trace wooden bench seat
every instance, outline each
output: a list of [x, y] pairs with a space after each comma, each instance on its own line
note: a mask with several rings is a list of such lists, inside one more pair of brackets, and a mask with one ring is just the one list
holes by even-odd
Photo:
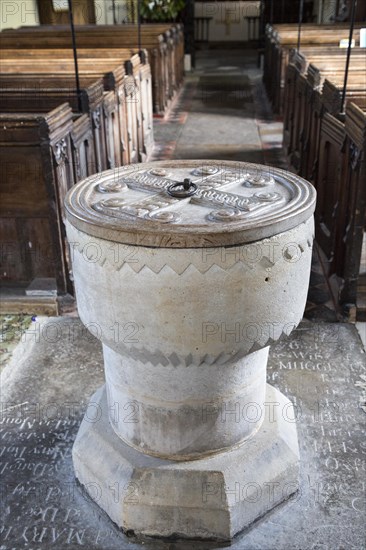
[[[165, 42], [170, 43], [174, 48], [175, 59], [179, 65], [179, 69], [183, 69], [184, 45], [184, 32], [182, 23], [155, 23], [151, 24], [142, 24], [140, 28], [141, 36], [142, 41], [153, 40], [157, 37], [163, 36]], [[139, 48], [137, 26], [133, 24], [125, 24], [118, 26], [105, 24], [103, 25], [76, 25], [75, 27], [77, 38], [82, 33], [87, 34], [94, 33], [94, 35], [102, 33], [110, 35], [129, 36], [130, 41], [130, 47], [136, 50]], [[47, 36], [57, 33], [59, 35], [65, 32], [70, 32], [67, 25], [44, 25], [37, 27], [22, 27], [15, 30], [25, 34], [27, 34], [35, 32], [39, 34], [47, 34]], [[178, 70], [177, 77], [183, 78], [183, 72]], [[7, 29], [7, 32], [13, 34], [13, 30]]]
[[284, 149], [292, 166], [298, 174], [313, 182], [317, 189], [318, 195], [315, 216], [317, 241], [323, 251], [328, 279], [344, 317], [354, 320], [360, 315], [366, 320], [366, 296], [360, 297], [364, 282], [359, 284], [359, 272], [362, 244], [366, 222], [366, 174], [365, 170], [366, 118], [365, 50], [358, 47], [360, 36], [359, 30], [365, 23], [356, 23], [353, 36], [356, 46], [352, 48], [345, 97], [345, 113], [341, 112], [347, 49], [338, 47], [341, 39], [349, 40], [349, 23], [326, 25], [303, 24], [301, 31], [300, 51], [296, 51], [298, 36], [298, 25], [275, 25], [266, 27], [264, 69], [263, 80], [274, 111], [284, 115]]
[[356, 319], [357, 315], [366, 315], [365, 300], [359, 297], [359, 269], [366, 217], [365, 155], [366, 135], [366, 91], [364, 50], [354, 49], [351, 54], [345, 99], [345, 113], [341, 113], [346, 52], [337, 51], [330, 55], [328, 50], [322, 52], [314, 48], [292, 54], [286, 73], [284, 124], [284, 146], [291, 164], [299, 174], [314, 183], [318, 194], [315, 216], [316, 238], [324, 255], [328, 279], [338, 300], [341, 312], [348, 318]]
[[[142, 47], [148, 51], [151, 68], [153, 84], [153, 104], [154, 112], [159, 113], [164, 113], [170, 102], [174, 93], [172, 84], [169, 84], [171, 71], [169, 68], [169, 58], [166, 44], [162, 35], [151, 38], [143, 39], [142, 43]], [[69, 31], [65, 30], [63, 33], [57, 34], [53, 30], [49, 37], [42, 34], [32, 33], [22, 35], [18, 38], [8, 36], [10, 33], [1, 32], [0, 35], [0, 48], [5, 49], [8, 47], [13, 48], [22, 48], [43, 49], [47, 48], [58, 49], [71, 49], [70, 36]], [[101, 47], [104, 48], [108, 43], [108, 49], [116, 48], [121, 49], [129, 48], [132, 53], [137, 52], [137, 48], [131, 47], [132, 42], [130, 36], [117, 36], [113, 34], [103, 33], [96, 37], [94, 33], [88, 33], [77, 38], [77, 42], [78, 48], [91, 49], [93, 52]], [[11, 41], [10, 38], [17, 38]]]
[[[87, 59], [80, 59], [79, 64], [79, 75], [93, 79], [103, 77], [104, 86], [105, 90], [113, 90], [116, 94], [118, 102], [120, 127], [120, 133], [122, 137], [123, 147], [128, 150], [128, 161], [131, 163], [140, 161], [139, 150], [138, 129], [141, 125], [140, 104], [137, 103], [135, 82], [133, 75], [127, 75], [123, 64], [111, 60], [97, 59], [92, 63]], [[51, 78], [59, 75], [71, 79], [74, 74], [74, 64], [72, 60], [66, 59], [61, 60], [39, 59], [37, 64], [31, 59], [17, 61], [15, 66], [13, 59], [4, 59], [2, 65], [2, 75], [11, 74], [14, 80], [15, 76], [14, 70], [19, 74], [19, 82], [26, 75], [37, 78], [45, 83]]]
[[[182, 81], [184, 61], [184, 47], [182, 27], [178, 25], [141, 25], [141, 45], [148, 50], [153, 80], [154, 110], [161, 113], [165, 110]], [[31, 27], [5, 31], [0, 34], [0, 48], [27, 48], [32, 49], [43, 48], [71, 48], [70, 29], [66, 26], [47, 26], [43, 25], [39, 27]], [[90, 48], [94, 49], [105, 48], [108, 44], [108, 49], [115, 48], [128, 48], [136, 52], [138, 51], [136, 26], [125, 25], [119, 26], [105, 25], [91, 26], [76, 26], [76, 39], [78, 48]]]
[[[293, 131], [293, 136], [291, 140], [291, 145], [292, 149], [290, 153], [291, 163], [296, 164], [299, 173], [317, 185], [317, 163], [319, 156], [319, 143], [322, 120], [327, 112], [335, 117], [340, 115], [341, 102], [343, 87], [343, 74], [336, 78], [334, 74], [332, 77], [333, 83], [326, 79], [321, 90], [317, 89], [313, 90], [306, 84], [307, 91], [303, 94], [303, 100], [298, 109], [298, 122]], [[354, 74], [350, 72], [349, 76], [346, 97], [345, 95], [346, 104], [350, 101], [362, 100], [366, 96], [366, 92], [363, 81], [363, 71]]]
[[[152, 151], [154, 143], [153, 137], [151, 71], [147, 59], [146, 52], [142, 51], [140, 56], [131, 54], [129, 50], [124, 49], [102, 50], [81, 49], [78, 54], [79, 59], [80, 75], [91, 72], [93, 68], [101, 67], [102, 68], [123, 63], [128, 76], [126, 86], [130, 91], [127, 101], [132, 101], [136, 104], [135, 112], [130, 112], [130, 116], [137, 116], [138, 148], [138, 157], [140, 161], [145, 161]], [[44, 71], [48, 72], [51, 60], [57, 59], [57, 66], [61, 67], [63, 62], [68, 71], [72, 71], [73, 61], [72, 51], [63, 49], [59, 50], [10, 50], [4, 50], [4, 72], [8, 72], [8, 67], [14, 63], [14, 68], [18, 67], [22, 69], [22, 74], [27, 74], [28, 67], [33, 65], [37, 72], [40, 65], [45, 65]], [[129, 161], [125, 153], [123, 160], [124, 165]], [[21, 60], [22, 65], [16, 65]], [[127, 105], [127, 111], [131, 111]], [[93, 58], [93, 63], [89, 62]], [[43, 59], [47, 60], [44, 64]]]
[[[321, 86], [325, 77], [329, 74], [343, 72], [344, 75], [346, 60], [346, 53], [336, 50], [331, 52], [320, 52], [318, 49], [316, 54], [313, 49], [307, 54], [307, 50], [299, 52], [292, 50], [289, 63], [286, 70], [284, 96], [284, 106], [283, 113], [285, 129], [287, 129], [288, 121], [293, 118], [293, 110], [295, 106], [294, 97], [297, 80], [301, 80], [300, 75], [307, 77], [309, 83], [314, 88]], [[353, 54], [351, 58], [350, 70], [361, 70], [365, 68], [364, 53], [359, 47]]]
[[[263, 81], [275, 112], [281, 113], [283, 104], [283, 92], [286, 69], [288, 64], [291, 49], [297, 48], [298, 30], [297, 25], [267, 25], [265, 37], [265, 51]], [[301, 30], [301, 52], [309, 47], [315, 48], [318, 47], [328, 51], [339, 49], [339, 41], [342, 39], [348, 39], [349, 33], [349, 24], [320, 25], [304, 24]], [[356, 44], [359, 44], [361, 23], [356, 23], [354, 31], [354, 37]]]
[[[95, 173], [119, 166], [124, 162], [121, 154], [119, 124], [117, 112], [118, 108], [114, 92], [104, 92], [103, 81], [99, 79], [89, 84], [88, 80], [80, 79], [81, 89], [80, 100], [82, 113], [87, 113], [91, 121], [94, 136], [95, 156]], [[68, 101], [74, 113], [79, 113], [79, 104], [74, 79], [61, 78], [47, 82], [46, 87], [36, 80], [25, 77], [12, 79], [12, 75], [0, 75], [0, 105], [2, 113], [45, 113]]]
[[[335, 286], [338, 290], [338, 299], [342, 309], [356, 319], [357, 314], [359, 269], [366, 222], [366, 178], [365, 161], [366, 139], [366, 97], [358, 104], [352, 101], [347, 102], [345, 117], [343, 121], [327, 112], [322, 121], [321, 130], [318, 175], [318, 197], [315, 217], [316, 223], [316, 237], [327, 259], [328, 277], [336, 282]], [[365, 307], [359, 314], [366, 315]]]
[[[337, 117], [340, 113], [343, 88], [343, 76], [336, 80], [333, 75], [332, 82], [325, 79], [324, 84], [321, 91], [317, 90], [313, 90], [310, 100], [306, 106], [305, 114], [308, 125], [304, 127], [303, 144], [301, 148], [300, 155], [302, 155], [302, 173], [308, 177], [316, 184], [316, 162], [318, 157], [319, 137], [323, 115], [327, 112]], [[350, 101], [357, 101], [365, 98], [366, 92], [362, 79], [362, 73], [357, 75], [350, 74], [345, 97], [346, 104]]]
[[[77, 30], [78, 59], [80, 82], [80, 98], [77, 97], [69, 27], [36, 27], [0, 32], [0, 44], [4, 53], [0, 86], [0, 97], [4, 114], [1, 115], [0, 148], [3, 175], [0, 191], [2, 202], [0, 225], [2, 232], [2, 273], [9, 284], [27, 285], [36, 277], [55, 277], [59, 294], [73, 291], [70, 275], [71, 266], [63, 222], [63, 200], [67, 190], [79, 180], [100, 170], [127, 163], [146, 160], [153, 146], [152, 120], [152, 106], [156, 112], [164, 112], [182, 82], [184, 49], [182, 25], [155, 25], [141, 31], [142, 50], [138, 52], [136, 27], [126, 26], [122, 31], [113, 26], [105, 26], [97, 32], [95, 27]], [[155, 79], [152, 93], [152, 76], [149, 60], [152, 60]]]
[[[327, 78], [343, 85], [346, 56], [345, 52], [336, 52], [333, 57], [327, 53], [312, 55], [305, 59], [304, 53], [294, 51], [286, 72], [286, 84], [284, 94], [285, 99], [284, 120], [284, 149], [296, 169], [305, 177], [312, 179], [312, 166], [319, 142], [317, 138], [319, 131], [316, 120], [322, 110], [326, 110], [333, 113], [340, 109], [340, 98], [337, 104], [331, 105], [331, 101], [326, 101], [326, 94], [322, 94], [322, 98], [320, 102], [318, 95], [323, 92], [324, 82]], [[364, 52], [359, 49], [352, 54], [349, 70], [349, 92], [348, 97], [357, 97], [356, 91], [363, 95], [365, 65]], [[309, 171], [303, 166], [308, 165], [307, 154], [313, 159], [309, 163]], [[303, 168], [299, 166], [301, 161]]]
[[[80, 77], [82, 110], [86, 114], [80, 114], [75, 87], [73, 60], [61, 58], [57, 61], [42, 57], [33, 59], [11, 58], [4, 60], [4, 69], [0, 77], [0, 95], [3, 111], [8, 112], [1, 117], [0, 156], [3, 174], [0, 190], [1, 200], [0, 226], [3, 237], [2, 243], [3, 255], [2, 272], [8, 284], [28, 285], [34, 278], [55, 277], [59, 294], [73, 291], [70, 276], [71, 267], [63, 224], [63, 199], [68, 189], [78, 181], [97, 172], [101, 167], [97, 165], [94, 152], [98, 151], [101, 162], [108, 157], [100, 144], [95, 145], [93, 137], [100, 139], [104, 136], [105, 145], [114, 146], [118, 137], [118, 155], [121, 160], [120, 143], [120, 122], [126, 126], [126, 144], [129, 136], [126, 122], [130, 113], [135, 129], [142, 132], [143, 126], [131, 109], [149, 109], [150, 117], [143, 117], [152, 127], [151, 90], [151, 78], [145, 73], [145, 81], [150, 83], [150, 98], [142, 91], [140, 77], [140, 57], [131, 55], [126, 62], [126, 71], [119, 60], [101, 58], [80, 60]], [[107, 113], [114, 104], [114, 123], [109, 124]], [[46, 252], [52, 259], [52, 263], [43, 259]], [[27, 72], [37, 65], [38, 74]], [[118, 128], [118, 136], [109, 134]], [[98, 132], [105, 122], [105, 132]], [[61, 104], [66, 99], [73, 105]], [[136, 144], [141, 138], [137, 135]], [[128, 98], [134, 99], [128, 104]]]
[[90, 120], [87, 114], [74, 115], [69, 105], [65, 103], [48, 113], [30, 114], [25, 113], [0, 115], [0, 160], [1, 166], [0, 199], [0, 226], [2, 254], [1, 263], [2, 281], [6, 284], [28, 284], [35, 278], [51, 277], [56, 279], [58, 293], [73, 292], [69, 275], [70, 265], [63, 221], [64, 217], [63, 202], [66, 192], [76, 181], [90, 175], [90, 170], [95, 166], [93, 136]]

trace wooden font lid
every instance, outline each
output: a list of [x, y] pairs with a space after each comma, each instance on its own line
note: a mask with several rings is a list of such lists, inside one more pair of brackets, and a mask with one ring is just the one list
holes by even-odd
[[65, 202], [68, 221], [78, 229], [92, 236], [120, 243], [152, 247], [175, 248], [190, 248], [238, 245], [263, 239], [291, 229], [308, 219], [314, 213], [316, 193], [312, 185], [303, 179], [286, 171], [263, 165], [229, 161], [195, 160], [177, 160], [131, 165], [94, 175], [80, 182], [68, 192]]

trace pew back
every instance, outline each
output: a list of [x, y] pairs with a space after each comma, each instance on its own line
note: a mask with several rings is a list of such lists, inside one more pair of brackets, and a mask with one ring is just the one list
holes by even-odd
[[[179, 87], [183, 78], [184, 56], [184, 44], [182, 27], [178, 25], [141, 25], [141, 46], [149, 51], [153, 83], [154, 110], [158, 113], [164, 112], [176, 91]], [[10, 30], [0, 33], [0, 48], [5, 49], [25, 48], [30, 49], [58, 48], [71, 49], [70, 29], [66, 26], [58, 26], [52, 27], [44, 25], [40, 27], [32, 27]], [[120, 27], [107, 25], [86, 26], [76, 26], [77, 42], [78, 48], [90, 48], [94, 49], [105, 48], [107, 43], [109, 48], [128, 48], [136, 52], [138, 51], [136, 26], [124, 25]]]
[[73, 120], [73, 114], [68, 104], [63, 104], [46, 114], [0, 114], [0, 159], [2, 174], [0, 186], [0, 223], [3, 254], [1, 260], [2, 277], [5, 282], [21, 284], [28, 284], [36, 277], [55, 277], [59, 293], [72, 292], [72, 286], [69, 275], [70, 259], [65, 237], [63, 201], [67, 191], [79, 177], [89, 176], [88, 169], [93, 163], [93, 154], [92, 131], [87, 114], [79, 115]]

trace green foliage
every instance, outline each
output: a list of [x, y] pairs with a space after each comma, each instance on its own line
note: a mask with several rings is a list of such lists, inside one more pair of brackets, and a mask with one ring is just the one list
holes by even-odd
[[142, 0], [140, 7], [140, 13], [142, 18], [149, 21], [158, 22], [162, 22], [175, 21], [177, 17], [181, 11], [185, 6], [185, 0]]

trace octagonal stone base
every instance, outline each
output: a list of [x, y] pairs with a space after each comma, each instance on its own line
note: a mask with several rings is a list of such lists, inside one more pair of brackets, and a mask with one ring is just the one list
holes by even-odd
[[227, 452], [217, 453], [205, 458], [182, 462], [165, 460], [145, 455], [132, 448], [118, 438], [109, 423], [105, 387], [100, 388], [93, 396], [90, 403], [94, 414], [85, 415], [73, 447], [73, 459], [76, 476], [87, 492], [118, 526], [125, 531], [132, 531], [137, 535], [228, 540], [298, 490], [299, 452], [292, 404], [284, 395], [268, 384], [265, 406], [266, 414], [261, 428], [251, 439]]

